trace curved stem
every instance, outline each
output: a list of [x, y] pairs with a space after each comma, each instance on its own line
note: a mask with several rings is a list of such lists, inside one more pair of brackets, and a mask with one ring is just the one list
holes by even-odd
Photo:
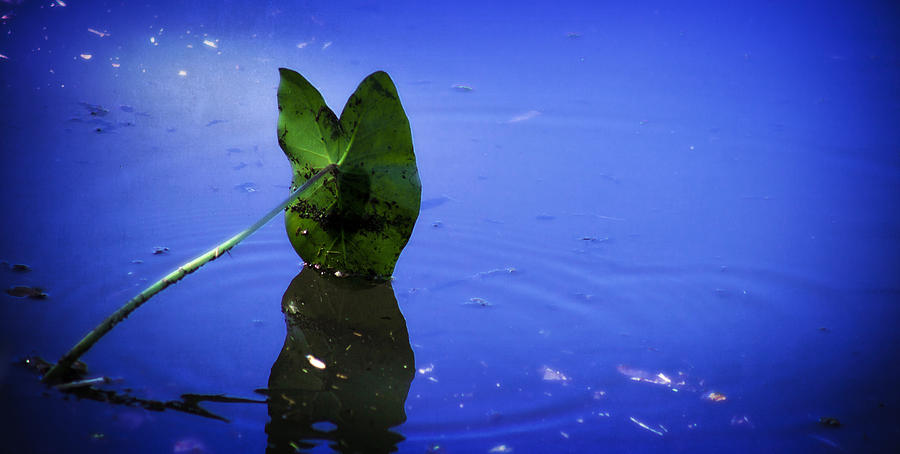
[[247, 237], [263, 226], [298, 198], [318, 180], [323, 176], [337, 167], [335, 164], [330, 164], [312, 177], [305, 183], [290, 194], [286, 199], [251, 226], [205, 253], [178, 268], [145, 289], [114, 312], [87, 334], [54, 365], [49, 370], [42, 378], [43, 383], [52, 383], [58, 380], [66, 370], [117, 324], [126, 318], [135, 310], [155, 295], [201, 267], [226, 253]]

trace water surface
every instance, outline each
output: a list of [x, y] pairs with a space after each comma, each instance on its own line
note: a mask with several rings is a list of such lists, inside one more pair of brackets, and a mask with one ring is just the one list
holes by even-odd
[[[719, 5], [647, 4], [629, 7], [575, 3], [498, 7], [481, 2], [320, 4], [211, 2], [44, 2], [0, 3], [0, 71], [3, 228], [0, 260], [30, 265], [31, 272], [0, 268], [2, 286], [40, 286], [49, 296], [42, 300], [3, 295], [0, 313], [2, 443], [15, 452], [277, 452], [347, 446], [408, 452], [886, 452], [898, 446], [897, 331], [900, 264], [898, 86], [897, 8], [888, 2]], [[254, 221], [287, 194], [291, 167], [277, 146], [275, 97], [279, 66], [294, 68], [315, 84], [336, 111], [367, 73], [384, 69], [394, 79], [410, 120], [423, 187], [422, 213], [389, 287], [316, 291], [343, 296], [293, 318], [284, 311], [298, 282], [324, 289], [294, 253], [278, 220], [222, 258], [153, 299], [84, 356], [92, 374], [118, 379], [102, 388], [146, 400], [175, 402], [184, 394], [225, 395], [253, 402], [201, 402], [200, 407], [228, 420], [79, 399], [42, 387], [18, 361], [33, 353], [52, 360], [142, 287]], [[280, 378], [309, 358], [344, 364], [389, 402], [372, 404], [364, 390], [310, 395]], [[356, 336], [328, 308], [346, 308], [349, 319], [367, 323], [353, 300], [391, 319], [367, 328], [372, 341], [358, 358], [334, 349]], [[335, 416], [330, 398], [356, 416]], [[820, 424], [820, 418], [837, 418], [840, 428]], [[358, 369], [362, 356], [379, 370]]]

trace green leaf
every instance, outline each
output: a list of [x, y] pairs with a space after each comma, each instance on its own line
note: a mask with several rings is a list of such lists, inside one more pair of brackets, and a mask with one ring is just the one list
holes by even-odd
[[296, 71], [280, 68], [281, 79], [278, 91], [278, 139], [293, 168], [292, 190], [331, 163], [337, 167], [317, 183], [308, 196], [290, 205], [285, 216], [286, 229], [293, 247], [307, 264], [352, 274], [382, 277], [389, 277], [403, 248], [409, 239], [419, 211], [421, 191], [409, 124], [393, 82], [385, 72], [375, 72], [364, 79], [348, 100], [339, 119], [325, 103], [320, 93]]

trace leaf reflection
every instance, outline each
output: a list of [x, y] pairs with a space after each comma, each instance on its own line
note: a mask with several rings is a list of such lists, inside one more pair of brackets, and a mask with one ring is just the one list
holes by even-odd
[[406, 421], [404, 406], [415, 371], [413, 351], [410, 347], [407, 328], [390, 282], [375, 283], [359, 278], [342, 278], [319, 274], [315, 269], [305, 268], [291, 283], [281, 300], [287, 328], [283, 349], [272, 367], [267, 390], [270, 421], [266, 427], [269, 442], [267, 452], [292, 452], [314, 448], [319, 440], [329, 440], [331, 448], [341, 452], [392, 452], [404, 438], [389, 429]]

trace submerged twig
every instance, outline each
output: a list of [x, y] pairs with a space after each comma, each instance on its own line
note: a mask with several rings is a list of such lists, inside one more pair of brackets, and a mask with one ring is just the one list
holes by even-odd
[[45, 374], [41, 380], [45, 383], [52, 383], [58, 380], [62, 373], [67, 369], [96, 343], [101, 338], [115, 326], [153, 296], [170, 286], [207, 263], [228, 252], [240, 242], [263, 226], [301, 195], [323, 176], [338, 167], [334, 164], [330, 164], [312, 177], [292, 193], [280, 204], [248, 228], [200, 256], [181, 266], [144, 290], [113, 313], [86, 335]]

